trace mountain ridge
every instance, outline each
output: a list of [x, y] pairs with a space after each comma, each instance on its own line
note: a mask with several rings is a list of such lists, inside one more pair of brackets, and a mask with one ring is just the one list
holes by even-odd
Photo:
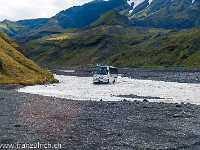
[[[200, 6], [200, 1], [198, 0], [193, 1], [191, 0], [153, 0], [150, 5], [147, 6], [140, 10], [139, 12], [130, 14], [129, 15], [131, 18], [135, 23], [136, 24], [140, 26], [144, 26], [160, 28], [171, 29], [183, 29], [195, 27], [200, 25]], [[139, 4], [136, 8], [141, 6], [143, 4]]]
[[75, 6], [62, 11], [50, 18], [44, 18], [24, 20], [20, 20], [16, 22], [9, 23], [9, 26], [5, 27], [5, 21], [0, 22], [0, 29], [1, 29], [13, 38], [19, 43], [29, 41], [29, 39], [39, 38], [45, 36], [45, 35], [56, 34], [64, 29], [69, 28], [82, 28], [94, 22], [102, 15], [111, 10], [115, 9], [123, 15], [128, 16], [133, 26], [141, 26], [157, 28], [172, 29], [181, 29], [192, 28], [200, 25], [200, 0], [163, 0], [141, 0], [140, 2], [135, 0], [110, 0], [106, 1], [102, 0], [98, 0], [87, 3], [81, 6]]
[[152, 67], [150, 66], [158, 67], [160, 66], [165, 67], [169, 66], [174, 67], [200, 67], [200, 55], [198, 47], [200, 47], [198, 34], [200, 34], [200, 28], [196, 28], [181, 30], [167, 30], [143, 27], [125, 27], [118, 25], [113, 26], [100, 26], [75, 33], [69, 33], [57, 35], [47, 36], [40, 39], [28, 42], [23, 47], [26, 49], [29, 56], [40, 65], [44, 67], [62, 67], [66, 66], [71, 67], [91, 67], [97, 63], [102, 64], [112, 65], [120, 67]]
[[[30, 22], [35, 22], [32, 20], [20, 21], [24, 25], [28, 25], [23, 29], [17, 31], [15, 38], [25, 50], [27, 55], [43, 67], [61, 67], [65, 66], [74, 67], [92, 66], [96, 63], [104, 63], [119, 66], [141, 67], [156, 66], [199, 66], [199, 53], [197, 47], [199, 47], [198, 43], [193, 42], [198, 40], [199, 27], [190, 28], [199, 24], [198, 17], [194, 21], [196, 14], [199, 14], [200, 7], [200, 0], [196, 0], [192, 4], [191, 0], [151, 0], [153, 1], [146, 0], [134, 4], [135, 0], [131, 0], [128, 4], [126, 0], [112, 0], [108, 1], [98, 0], [82, 5], [84, 6], [76, 6], [61, 12], [49, 19], [39, 19], [32, 27]], [[79, 20], [83, 15], [92, 23], [87, 22], [87, 20]], [[78, 28], [69, 28], [71, 24], [76, 24]], [[83, 13], [81, 17], [76, 18], [79, 13]], [[77, 24], [77, 20], [81, 22], [81, 24]], [[87, 10], [84, 15], [83, 11]], [[117, 1], [119, 3], [112, 4]], [[70, 18], [70, 15], [75, 17]], [[190, 41], [193, 45], [187, 42]]]
[[96, 63], [101, 63], [118, 66], [140, 67], [157, 66], [199, 66], [200, 64], [198, 57], [200, 56], [198, 52], [199, 51], [197, 47], [200, 47], [198, 40], [198, 34], [200, 34], [200, 28], [195, 28], [180, 30], [169, 30], [145, 27], [134, 27], [128, 26], [127, 17], [124, 22], [124, 16], [119, 14], [116, 10], [111, 10], [103, 15], [95, 22], [88, 26], [88, 28], [84, 28], [81, 30], [74, 32], [73, 31], [64, 33], [47, 36], [29, 42], [24, 44], [23, 47], [26, 51], [28, 56], [40, 65], [44, 67], [64, 67], [62, 66], [77, 67], [92, 66]]

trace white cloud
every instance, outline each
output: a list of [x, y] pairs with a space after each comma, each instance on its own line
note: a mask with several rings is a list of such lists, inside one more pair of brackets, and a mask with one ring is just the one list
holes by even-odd
[[70, 7], [84, 4], [85, 3], [92, 1], [93, 0], [1, 0], [0, 5], [0, 21], [7, 19], [14, 21], [22, 19], [26, 19], [41, 18], [50, 17], [56, 14], [62, 10], [64, 10]]

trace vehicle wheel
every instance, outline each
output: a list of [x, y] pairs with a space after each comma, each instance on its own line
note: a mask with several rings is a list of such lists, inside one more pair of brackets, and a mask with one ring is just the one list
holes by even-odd
[[107, 83], [109, 83], [109, 79], [108, 78]]
[[115, 83], [115, 80], [112, 82]]

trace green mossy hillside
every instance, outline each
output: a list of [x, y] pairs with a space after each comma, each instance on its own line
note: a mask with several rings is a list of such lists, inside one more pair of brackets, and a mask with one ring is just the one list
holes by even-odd
[[22, 54], [22, 49], [9, 37], [4, 33], [0, 30], [0, 84], [17, 84], [17, 83], [26, 85], [39, 84], [43, 84], [43, 83], [55, 81], [52, 74], [49, 72], [41, 68], [37, 65], [31, 60], [30, 60]]
[[[143, 26], [160, 28], [171, 29], [183, 29], [195, 27], [200, 25], [200, 1], [198, 0], [193, 0], [195, 1], [189, 0], [153, 0], [150, 5], [145, 4], [146, 2], [143, 3], [136, 7], [131, 14], [128, 15], [132, 17], [130, 17], [137, 26]], [[141, 7], [143, 9], [138, 9]]]
[[47, 36], [40, 39], [30, 41], [23, 46], [28, 56], [40, 65], [44, 67], [90, 67], [98, 63], [100, 63], [124, 67], [128, 66], [131, 67], [168, 66], [177, 66], [196, 67], [200, 66], [200, 28], [196, 28], [180, 30], [169, 30], [141, 27], [126, 27], [118, 25], [102, 26], [76, 32]]
[[19, 31], [23, 29], [23, 30], [28, 27], [26, 27], [26, 26], [18, 24], [18, 23], [8, 20], [3, 20], [5, 21], [0, 22], [0, 29], [4, 31], [5, 33], [10, 35], [11, 36], [15, 36], [15, 34], [19, 32]]
[[138, 27], [126, 27], [118, 25], [112, 26], [102, 26], [86, 30], [81, 30], [83, 31], [47, 36], [40, 39], [33, 40], [23, 45], [23, 49], [25, 49], [28, 56], [40, 65], [44, 67], [83, 67], [92, 66], [97, 63], [103, 63], [108, 61], [111, 57], [120, 53], [124, 53], [132, 49], [136, 45], [140, 43], [146, 42], [148, 40], [153, 40], [153, 39], [163, 35], [168, 34], [168, 30], [148, 28]]
[[106, 13], [100, 16], [100, 18], [96, 20], [96, 21], [88, 26], [88, 28], [93, 28], [99, 26], [105, 25], [108, 26], [115, 25], [119, 25], [127, 27], [127, 26], [131, 26], [131, 24], [132, 24], [128, 18], [128, 17], [125, 16], [120, 14], [119, 12], [115, 10], [110, 10], [112, 11], [109, 11]]
[[173, 31], [168, 35], [153, 40], [138, 44], [134, 46], [128, 51], [125, 53], [120, 53], [114, 56], [107, 61], [107, 64], [112, 63], [116, 64], [120, 66], [128, 66], [135, 67], [140, 66], [144, 67], [153, 66], [162, 66], [167, 67], [165, 66], [184, 67], [200, 67], [200, 28], [198, 27], [196, 28], [188, 29], [177, 31]]

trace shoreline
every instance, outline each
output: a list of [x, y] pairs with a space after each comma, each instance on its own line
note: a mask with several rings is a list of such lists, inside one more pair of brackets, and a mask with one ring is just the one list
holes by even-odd
[[[53, 71], [54, 75], [61, 83], [50, 85], [41, 85], [30, 87], [26, 87], [18, 91], [22, 92], [36, 94], [40, 94], [46, 96], [53, 96], [63, 98], [78, 100], [84, 100], [107, 101], [119, 101], [124, 100], [131, 101], [138, 100], [142, 101], [142, 100], [146, 99], [151, 102], [183, 103], [190, 103], [199, 105], [198, 97], [200, 97], [199, 91], [200, 85], [196, 79], [200, 78], [200, 74], [197, 70], [183, 71], [178, 73], [179, 75], [190, 83], [173, 82], [174, 78], [179, 78], [177, 77], [177, 72], [173, 70], [164, 68], [164, 70], [159, 68], [151, 68], [146, 69], [142, 68], [120, 68], [119, 73], [120, 74], [117, 82], [113, 84], [101, 84], [97, 85], [93, 84], [92, 79], [92, 72], [91, 68], [85, 69], [73, 69], [69, 68], [71, 69], [65, 70], [58, 69]], [[167, 81], [166, 79], [170, 80], [171, 82]], [[169, 78], [171, 76], [173, 80]]]
[[[60, 98], [52, 97], [21, 93], [17, 92], [18, 85], [0, 85], [0, 125], [1, 129], [0, 134], [0, 144], [10, 144], [18, 142], [25, 143], [32, 143], [43, 142], [58, 143], [62, 144], [62, 149], [86, 149], [90, 150], [97, 149], [102, 149], [137, 150], [141, 149], [158, 150], [170, 149], [177, 150], [189, 150], [200, 149], [200, 106], [188, 103], [186, 104], [156, 102], [140, 101], [117, 101], [77, 101]], [[158, 79], [167, 72], [151, 74], [156, 71], [150, 71], [150, 79], [154, 75]], [[80, 76], [89, 75], [89, 70], [79, 73]], [[185, 74], [189, 82], [192, 78], [187, 76], [188, 72], [186, 73], [181, 73], [181, 75]], [[138, 76], [143, 72], [145, 76], [147, 71], [138, 71]], [[127, 72], [127, 76], [131, 74], [131, 72]], [[132, 74], [132, 76], [137, 76], [137, 74]], [[194, 76], [196, 76], [196, 72], [194, 72]], [[174, 76], [173, 72], [170, 76]]]

